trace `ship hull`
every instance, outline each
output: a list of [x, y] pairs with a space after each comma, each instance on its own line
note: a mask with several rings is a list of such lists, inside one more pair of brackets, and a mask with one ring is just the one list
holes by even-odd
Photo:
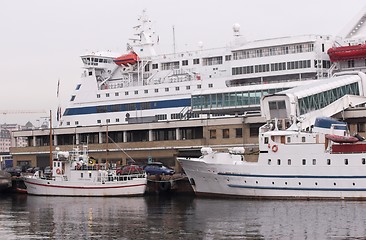
[[360, 171], [360, 166], [347, 166], [347, 169], [336, 167], [332, 169], [326, 169], [322, 167], [317, 170], [313, 167], [309, 165], [304, 171], [303, 167], [275, 167], [271, 169], [266, 166], [257, 166], [256, 163], [239, 165], [206, 163], [201, 159], [181, 159], [179, 161], [184, 169], [197, 196], [217, 196], [251, 198], [292, 199], [366, 199], [366, 175]]
[[132, 180], [124, 181], [114, 181], [102, 183], [100, 182], [97, 183], [93, 182], [61, 181], [57, 181], [33, 178], [25, 178], [24, 182], [27, 188], [27, 193], [33, 195], [60, 196], [139, 196], [144, 194], [146, 189], [147, 179], [145, 178], [133, 178]]

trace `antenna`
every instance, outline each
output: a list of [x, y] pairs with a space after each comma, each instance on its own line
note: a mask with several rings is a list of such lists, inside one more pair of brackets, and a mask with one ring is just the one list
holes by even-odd
[[175, 28], [173, 24], [172, 28], [173, 32], [173, 45], [174, 55], [176, 53], [176, 49], [175, 34]]

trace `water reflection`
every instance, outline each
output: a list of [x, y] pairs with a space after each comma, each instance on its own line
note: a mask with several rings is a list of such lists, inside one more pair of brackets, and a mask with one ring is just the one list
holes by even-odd
[[0, 197], [0, 236], [9, 239], [38, 239], [42, 238], [63, 239], [189, 239], [335, 239], [342, 239], [361, 238], [366, 236], [366, 230], [364, 226], [366, 222], [366, 202], [322, 201], [266, 201], [211, 199], [202, 199], [191, 197], [170, 197], [154, 196], [131, 198], [92, 198], [46, 197], [19, 195]]

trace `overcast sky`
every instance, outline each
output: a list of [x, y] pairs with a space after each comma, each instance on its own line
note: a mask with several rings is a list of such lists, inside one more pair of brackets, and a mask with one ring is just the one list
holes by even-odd
[[[28, 118], [35, 124], [35, 115], [9, 113], [5, 115], [4, 111], [18, 112], [27, 111], [56, 110], [59, 100], [64, 110], [81, 72], [82, 63], [79, 57], [87, 51], [110, 50], [124, 53], [127, 40], [131, 37], [132, 29], [143, 9], [146, 9], [159, 36], [161, 47], [169, 52], [173, 52], [172, 35], [172, 28], [174, 24], [177, 50], [194, 49], [201, 40], [205, 47], [223, 47], [231, 40], [233, 23], [241, 24], [241, 33], [249, 40], [305, 34], [324, 34], [337, 35], [350, 20], [366, 6], [365, 0], [308, 0], [304, 1], [292, 0], [227, 0], [223, 1], [213, 0], [136, 0], [132, 1], [118, 0], [0, 0], [0, 45], [1, 53], [0, 122], [24, 124]], [[57, 80], [61, 81], [60, 100], [56, 98]], [[35, 114], [40, 117], [48, 114]]]

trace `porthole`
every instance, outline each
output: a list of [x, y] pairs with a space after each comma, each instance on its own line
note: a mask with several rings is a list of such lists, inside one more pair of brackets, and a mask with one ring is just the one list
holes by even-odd
[[316, 183], [315, 181], [315, 185], [318, 185], [317, 181]]
[[286, 185], [289, 183], [285, 182], [285, 186]]
[[301, 182], [297, 183], [300, 185], [301, 185]]
[[258, 184], [258, 181], [256, 181], [256, 184]]
[[348, 165], [348, 159], [344, 159], [345, 166], [346, 165]]
[[272, 185], [274, 185], [274, 182], [272, 182]]
[[365, 165], [366, 163], [366, 159], [364, 158], [362, 158], [362, 164]]
[[353, 186], [355, 186], [355, 183], [353, 183]]
[[336, 183], [334, 181], [334, 186], [336, 186]]

